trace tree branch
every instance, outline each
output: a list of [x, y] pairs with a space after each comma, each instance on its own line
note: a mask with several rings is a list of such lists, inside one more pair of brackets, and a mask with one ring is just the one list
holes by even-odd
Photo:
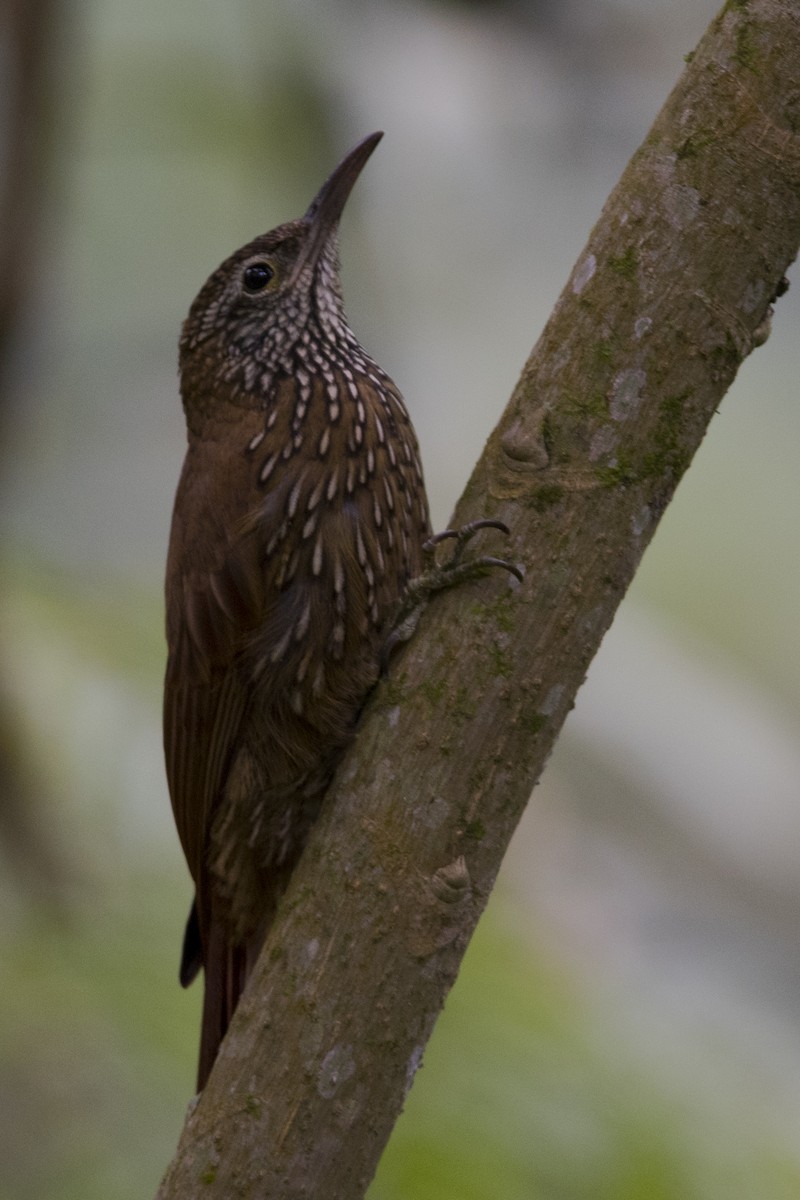
[[800, 99], [795, 74], [800, 55], [800, 14], [794, 0], [731, 0], [708, 32], [603, 212], [457, 508], [454, 525], [485, 515], [503, 519], [513, 531], [511, 555], [527, 565], [523, 585], [499, 576], [468, 584], [430, 604], [415, 638], [371, 699], [356, 742], [337, 776], [205, 1091], [192, 1114], [159, 1193], [161, 1197], [362, 1198], [497, 874], [504, 851], [582, 680], [664, 509], [741, 361], [764, 338], [770, 303], [800, 242]]

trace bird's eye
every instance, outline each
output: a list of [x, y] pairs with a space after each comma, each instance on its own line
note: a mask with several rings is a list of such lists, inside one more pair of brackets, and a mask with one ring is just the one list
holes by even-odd
[[246, 266], [243, 273], [242, 280], [245, 291], [251, 294], [258, 294], [266, 289], [275, 276], [274, 268], [264, 261], [257, 261]]

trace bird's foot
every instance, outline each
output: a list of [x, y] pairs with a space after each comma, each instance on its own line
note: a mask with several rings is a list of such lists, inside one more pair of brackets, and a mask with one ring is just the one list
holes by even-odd
[[[381, 657], [381, 668], [385, 670], [393, 651], [413, 636], [421, 615], [432, 595], [468, 580], [484, 576], [496, 568], [506, 570], [522, 583], [524, 576], [522, 567], [505, 559], [487, 555], [464, 560], [464, 552], [477, 533], [484, 529], [496, 529], [508, 536], [510, 531], [503, 522], [493, 519], [478, 519], [456, 529], [448, 529], [432, 536], [422, 547], [425, 565], [423, 572], [409, 581], [398, 607], [391, 630], [384, 645]], [[446, 541], [455, 541], [450, 558], [440, 565], [435, 554], [439, 546]]]

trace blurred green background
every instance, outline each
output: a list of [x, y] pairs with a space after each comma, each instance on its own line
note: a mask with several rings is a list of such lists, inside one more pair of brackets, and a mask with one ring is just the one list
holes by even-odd
[[[200, 989], [179, 990], [176, 963], [190, 888], [171, 822], [161, 760], [159, 710], [164, 655], [160, 590], [170, 510], [185, 441], [175, 372], [177, 330], [195, 292], [224, 255], [259, 232], [300, 213], [343, 151], [373, 128], [387, 132], [347, 208], [342, 235], [347, 310], [359, 337], [404, 390], [421, 441], [435, 525], [442, 526], [606, 197], [717, 7], [713, 0], [511, 0], [504, 4], [339, 0], [78, 2], [10, 0], [0, 18], [4, 216], [0, 306], [3, 466], [1, 489], [0, 878], [0, 1199], [131, 1200], [151, 1195], [174, 1147], [193, 1085]], [[778, 304], [771, 340], [745, 364], [663, 522], [534, 797], [370, 1194], [373, 1200], [779, 1200], [800, 1195], [800, 808], [799, 500], [798, 288]], [[24, 137], [15, 140], [15, 104], [28, 94]]]

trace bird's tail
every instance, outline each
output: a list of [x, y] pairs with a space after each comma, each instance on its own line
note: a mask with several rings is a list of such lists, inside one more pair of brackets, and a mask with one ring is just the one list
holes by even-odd
[[248, 952], [248, 946], [232, 946], [222, 933], [219, 923], [212, 921], [204, 965], [204, 995], [197, 1083], [198, 1092], [204, 1088], [221, 1044], [246, 983], [254, 962], [254, 955]]
[[203, 1090], [232, 1017], [258, 954], [263, 937], [252, 938], [244, 945], [231, 945], [219, 921], [211, 919], [206, 944], [202, 946], [196, 901], [189, 915], [184, 940], [180, 974], [181, 984], [185, 987], [191, 983], [202, 966], [204, 971], [204, 995], [197, 1083], [198, 1092]]

